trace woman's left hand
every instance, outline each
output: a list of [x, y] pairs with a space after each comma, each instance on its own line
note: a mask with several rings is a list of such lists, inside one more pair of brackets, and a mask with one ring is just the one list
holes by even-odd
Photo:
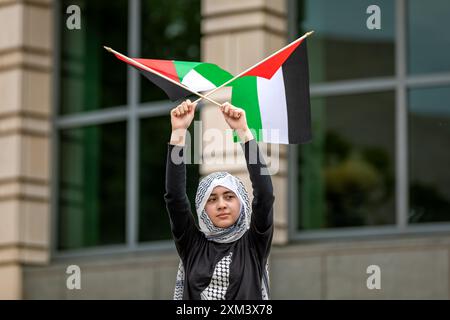
[[220, 106], [220, 109], [223, 115], [225, 120], [228, 124], [230, 128], [235, 130], [239, 136], [242, 142], [245, 142], [249, 140], [253, 139], [253, 135], [249, 129], [246, 118], [246, 115], [244, 110], [240, 108], [234, 106], [227, 102]]
[[220, 109], [225, 119], [225, 120], [232, 129], [237, 130], [244, 130], [248, 129], [245, 112], [243, 109], [234, 106], [227, 102], [220, 106]]

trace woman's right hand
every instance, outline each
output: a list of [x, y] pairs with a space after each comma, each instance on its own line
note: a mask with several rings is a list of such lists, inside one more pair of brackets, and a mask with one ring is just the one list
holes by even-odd
[[195, 110], [197, 103], [193, 103], [188, 99], [176, 107], [172, 109], [170, 113], [171, 119], [172, 131], [181, 129], [183, 130], [187, 130], [192, 122], [195, 114]]

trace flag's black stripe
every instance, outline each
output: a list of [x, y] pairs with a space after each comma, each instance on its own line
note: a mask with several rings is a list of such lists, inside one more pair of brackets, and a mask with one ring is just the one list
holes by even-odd
[[309, 76], [306, 38], [293, 52], [286, 61], [282, 64], [283, 77], [285, 88], [287, 109], [288, 121], [288, 136], [290, 144], [296, 144], [309, 142], [312, 138], [311, 125], [309, 81]]
[[139, 72], [149, 80], [159, 87], [168, 95], [169, 99], [173, 101], [192, 95], [191, 92], [181, 87], [176, 85], [169, 81], [159, 76], [147, 71], [140, 69], [136, 68]]

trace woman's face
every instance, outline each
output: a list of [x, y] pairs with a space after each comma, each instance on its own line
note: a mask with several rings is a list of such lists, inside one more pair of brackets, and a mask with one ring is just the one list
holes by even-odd
[[205, 206], [205, 210], [213, 224], [217, 227], [223, 228], [227, 228], [233, 225], [237, 220], [239, 216], [240, 212], [240, 202], [238, 198], [234, 192], [227, 188], [222, 186], [218, 186], [213, 189], [207, 201]]

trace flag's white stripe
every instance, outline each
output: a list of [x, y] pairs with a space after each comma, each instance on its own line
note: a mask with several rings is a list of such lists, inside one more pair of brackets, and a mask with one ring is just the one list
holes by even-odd
[[[260, 111], [263, 131], [263, 141], [270, 143], [282, 143], [287, 144], [289, 143], [288, 134], [288, 122], [286, 96], [283, 75], [281, 66], [270, 80], [268, 79], [257, 77], [257, 88]], [[278, 130], [278, 139], [275, 135], [271, 137], [270, 130], [277, 129]]]
[[215, 89], [216, 87], [214, 84], [205, 78], [203, 76], [193, 69], [192, 69], [185, 75], [181, 83], [185, 85], [191, 89], [198, 92], [201, 91], [205, 91]]

